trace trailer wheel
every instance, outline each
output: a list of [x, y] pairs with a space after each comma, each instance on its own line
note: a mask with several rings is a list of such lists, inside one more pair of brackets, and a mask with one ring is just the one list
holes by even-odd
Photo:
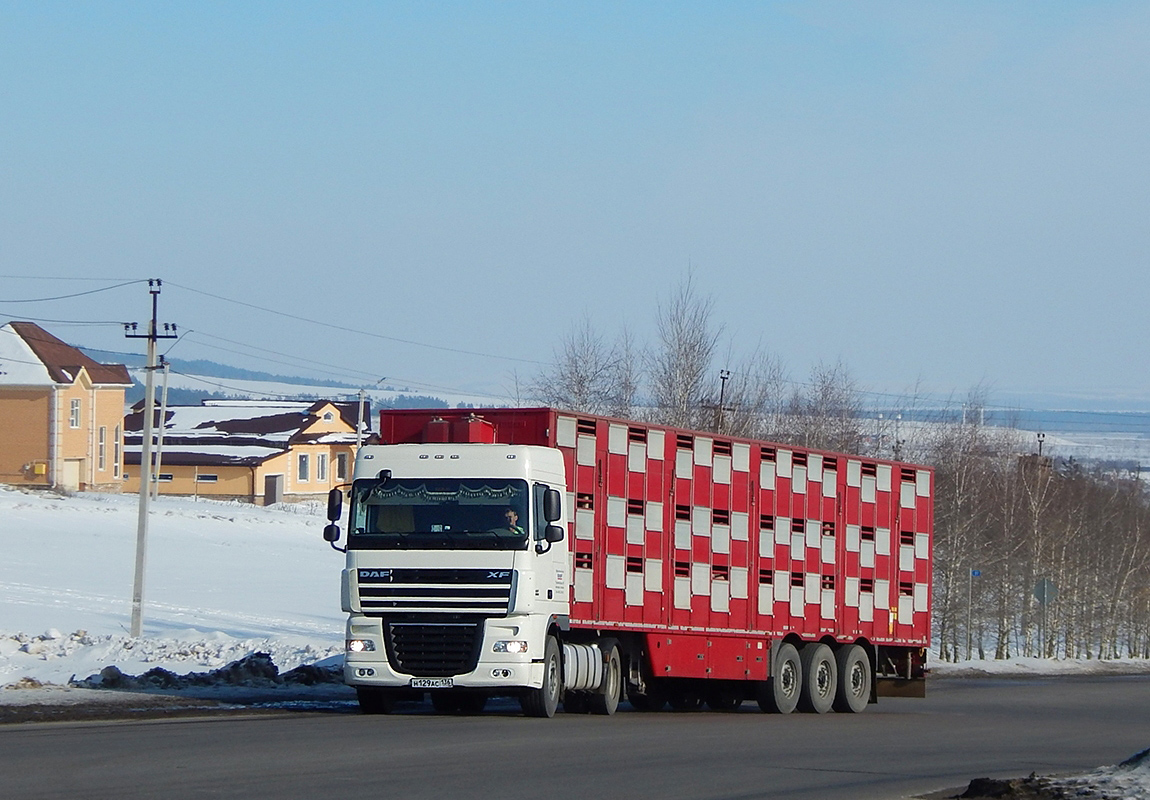
[[553, 717], [559, 703], [562, 683], [559, 646], [554, 636], [547, 636], [545, 647], [543, 684], [540, 688], [530, 690], [520, 698], [522, 710], [527, 716], [548, 718]]
[[799, 707], [803, 712], [823, 714], [832, 709], [837, 690], [837, 664], [833, 653], [827, 645], [820, 643], [807, 643], [799, 654], [802, 667], [802, 678]]
[[671, 694], [669, 698], [669, 702], [673, 710], [682, 712], [697, 711], [703, 706], [703, 698], [700, 693], [691, 691], [676, 691]]
[[788, 714], [795, 710], [800, 696], [803, 671], [798, 652], [791, 643], [782, 643], [776, 654], [771, 678], [761, 685], [756, 698], [762, 712]]
[[705, 697], [705, 702], [712, 711], [727, 712], [732, 712], [737, 711], [742, 704], [743, 700], [742, 694], [730, 689], [710, 690]]
[[646, 693], [640, 692], [637, 685], [629, 683], [627, 689], [627, 697], [630, 703], [635, 710], [646, 712], [653, 712], [662, 710], [667, 704], [666, 692], [656, 687], [654, 679], [648, 679], [646, 683]]
[[385, 691], [380, 689], [360, 686], [356, 688], [357, 697], [361, 712], [365, 714], [389, 714], [393, 710], [394, 701], [391, 695]]
[[623, 685], [623, 674], [621, 664], [621, 659], [618, 647], [613, 640], [603, 640], [599, 645], [605, 649], [603, 687], [602, 692], [593, 693], [589, 697], [590, 710], [594, 713], [602, 715], [613, 715], [617, 708], [622, 697]]
[[871, 692], [871, 667], [866, 651], [860, 646], [852, 644], [841, 647], [836, 654], [838, 673], [838, 686], [833, 706], [836, 711], [858, 713], [864, 711], [869, 701]]

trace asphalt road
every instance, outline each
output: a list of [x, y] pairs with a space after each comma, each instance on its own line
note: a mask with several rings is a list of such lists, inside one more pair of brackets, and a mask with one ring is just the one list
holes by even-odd
[[749, 702], [739, 712], [641, 713], [625, 708], [611, 718], [558, 714], [552, 721], [523, 718], [514, 704], [502, 702], [480, 717], [444, 717], [414, 706], [392, 716], [368, 717], [330, 706], [303, 711], [148, 720], [13, 724], [0, 726], [0, 797], [7, 798], [314, 798], [318, 797], [471, 798], [723, 798], [898, 798], [966, 784], [971, 778], [1078, 772], [1119, 761], [1150, 745], [1150, 676], [1085, 678], [932, 680], [927, 700], [887, 699], [860, 715], [763, 715]]

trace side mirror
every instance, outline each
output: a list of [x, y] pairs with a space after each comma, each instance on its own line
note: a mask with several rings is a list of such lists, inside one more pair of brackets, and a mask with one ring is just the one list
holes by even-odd
[[555, 489], [547, 489], [544, 495], [543, 502], [543, 511], [545, 520], [549, 523], [557, 522], [561, 517], [561, 497], [559, 491]]
[[[336, 488], [329, 491], [328, 500], [327, 517], [329, 521], [334, 523], [339, 520], [342, 514], [342, 504], [343, 498], [341, 489]], [[339, 538], [337, 533], [336, 539]]]
[[565, 535], [563, 528], [553, 524], [547, 526], [544, 533], [545, 540], [550, 543], [556, 543], [562, 541]]
[[339, 526], [333, 523], [326, 526], [323, 531], [323, 538], [330, 543], [333, 543], [339, 540], [341, 533]]

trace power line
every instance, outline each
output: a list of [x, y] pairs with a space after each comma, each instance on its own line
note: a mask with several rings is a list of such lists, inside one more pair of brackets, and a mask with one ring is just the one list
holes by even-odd
[[12, 300], [0, 300], [0, 303], [5, 303], [16, 304], [46, 302], [67, 299], [89, 295], [112, 290], [135, 284], [145, 282], [142, 280], [133, 280], [115, 285], [87, 291], [51, 297], [30, 299]]
[[508, 356], [504, 356], [437, 345], [370, 332], [313, 319], [233, 299], [174, 283], [169, 281], [169, 285], [211, 298], [299, 321], [345, 332], [398, 343], [464, 355], [545, 366], [547, 362]]

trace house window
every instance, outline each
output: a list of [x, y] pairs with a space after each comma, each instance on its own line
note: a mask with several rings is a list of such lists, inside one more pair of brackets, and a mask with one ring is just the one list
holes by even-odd
[[317, 454], [316, 465], [316, 480], [319, 482], [324, 483], [328, 481], [328, 462], [329, 456], [325, 453]]
[[[195, 477], [197, 482], [206, 483], [214, 483], [218, 481], [218, 475], [214, 474], [199, 474]], [[172, 476], [168, 475], [169, 479]]]
[[114, 431], [113, 450], [113, 476], [118, 478], [120, 475], [121, 451], [121, 427], [117, 425]]
[[106, 463], [107, 447], [106, 436], [107, 430], [105, 425], [98, 428], [98, 444], [97, 453], [98, 471], [106, 471]]
[[324, 413], [322, 419], [326, 422], [332, 422], [334, 419], [334, 414], [330, 411]]
[[347, 453], [336, 453], [336, 480], [342, 482], [346, 482], [348, 478], [348, 469], [349, 457]]
[[310, 480], [309, 473], [309, 458], [308, 454], [299, 454], [298, 459], [297, 480], [300, 482], [307, 482]]
[[[157, 476], [157, 482], [171, 482], [173, 479], [173, 473], [159, 473]], [[205, 477], [215, 477], [213, 476], [199, 476], [201, 479]]]
[[70, 402], [69, 423], [69, 427], [73, 429], [77, 429], [81, 427], [81, 399], [72, 399]]

